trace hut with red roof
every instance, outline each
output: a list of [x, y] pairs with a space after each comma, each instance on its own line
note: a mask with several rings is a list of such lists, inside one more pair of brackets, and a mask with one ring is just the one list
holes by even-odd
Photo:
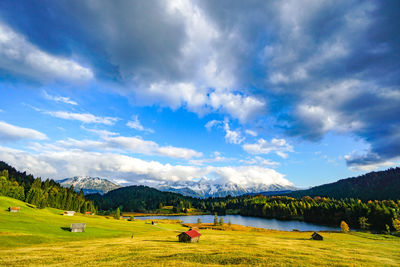
[[193, 229], [189, 229], [191, 230], [182, 233], [178, 235], [179, 241], [179, 242], [194, 243], [199, 241], [199, 237], [202, 235], [199, 232]]
[[20, 211], [20, 207], [9, 207], [9, 212], [19, 212]]

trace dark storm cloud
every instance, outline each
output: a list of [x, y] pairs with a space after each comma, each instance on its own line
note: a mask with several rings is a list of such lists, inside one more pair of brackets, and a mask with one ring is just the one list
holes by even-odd
[[159, 1], [40, 1], [36, 2], [16, 1], [2, 1], [0, 8], [1, 19], [3, 20], [15, 30], [23, 34], [31, 42], [49, 53], [68, 57], [73, 56], [78, 57], [83, 61], [88, 61], [95, 70], [99, 78], [119, 80], [135, 75], [148, 75], [153, 79], [158, 75], [174, 78], [180, 75], [176, 62], [179, 57], [181, 44], [185, 37], [182, 23], [179, 16], [172, 16], [166, 12], [166, 6]]
[[[347, 157], [348, 166], [359, 166], [381, 163], [400, 156], [400, 140], [399, 136], [400, 120], [400, 19], [398, 12], [400, 5], [398, 1], [375, 2], [371, 1], [286, 1], [275, 2], [255, 1], [246, 2], [200, 1], [209, 16], [216, 21], [221, 29], [228, 31], [239, 31], [241, 36], [253, 50], [251, 54], [259, 57], [258, 63], [250, 56], [244, 59], [243, 65], [250, 71], [244, 74], [244, 79], [268, 81], [261, 85], [257, 84], [258, 91], [270, 100], [270, 109], [282, 122], [281, 126], [290, 135], [299, 136], [313, 141], [320, 140], [328, 131], [347, 132], [357, 135], [371, 145], [370, 151], [364, 155], [354, 155]], [[255, 68], [257, 77], [253, 77]], [[265, 73], [259, 73], [263, 68]]]
[[[164, 97], [175, 106], [184, 105], [178, 93], [184, 95], [188, 90], [168, 89], [167, 97], [161, 93], [163, 82], [171, 82], [172, 86], [165, 84], [165, 88], [175, 88], [175, 83], [193, 83], [193, 95], [187, 98], [186, 106], [196, 110], [207, 104], [210, 91], [196, 91], [204, 76], [199, 75], [215, 64], [214, 76], [204, 83], [205, 87], [232, 86], [226, 95], [220, 93], [215, 95], [216, 102], [233, 98], [229, 93], [240, 91], [236, 96], [255, 95], [267, 103], [270, 114], [260, 114], [276, 117], [280, 124], [276, 126], [284, 129], [288, 135], [301, 137], [313, 141], [320, 140], [326, 133], [331, 131], [356, 135], [371, 145], [370, 151], [363, 155], [355, 154], [347, 157], [348, 166], [358, 166], [382, 163], [400, 156], [399, 130], [400, 126], [400, 26], [400, 1], [253, 1], [194, 1], [185, 3], [193, 9], [185, 15], [182, 10], [171, 12], [165, 1], [42, 1], [38, 2], [4, 1], [0, 2], [0, 19], [40, 48], [52, 54], [74, 59], [91, 67], [98, 79], [145, 84], [138, 88], [145, 94], [152, 82], [162, 87], [154, 87], [148, 98]], [[195, 28], [203, 23], [202, 15], [211, 25]], [[188, 55], [183, 52], [188, 47], [193, 50]], [[205, 95], [204, 100], [190, 104]], [[215, 30], [215, 34], [206, 35]], [[265, 112], [260, 108], [256, 112]]]

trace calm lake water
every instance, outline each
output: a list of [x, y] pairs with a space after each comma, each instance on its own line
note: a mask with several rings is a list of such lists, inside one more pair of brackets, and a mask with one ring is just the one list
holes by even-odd
[[[292, 231], [293, 229], [297, 229], [300, 231], [339, 231], [341, 228], [314, 224], [300, 221], [284, 221], [273, 219], [269, 219], [254, 217], [250, 217], [238, 215], [226, 215], [222, 217], [225, 223], [231, 222], [233, 224], [256, 227], [260, 228], [280, 230], [287, 231]], [[199, 217], [203, 223], [214, 223], [214, 215], [191, 215], [189, 216], [153, 216], [137, 217], [137, 219], [155, 219], [153, 220], [162, 219], [174, 219], [181, 220], [185, 223], [197, 223]], [[222, 216], [218, 216], [219, 219]]]

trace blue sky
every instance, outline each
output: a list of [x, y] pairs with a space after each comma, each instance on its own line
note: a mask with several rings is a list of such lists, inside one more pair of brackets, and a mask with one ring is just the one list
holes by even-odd
[[306, 187], [335, 181], [339, 179], [399, 165], [400, 153], [400, 34], [399, 3], [395, 1], [275, 1], [182, 1], [113, 1], [107, 2], [55, 1], [1, 1], [0, 7], [0, 159], [20, 169], [41, 177], [58, 179], [79, 175], [87, 175], [104, 177], [126, 184], [143, 184], [156, 185], [173, 181], [187, 181], [205, 178], [218, 183], [232, 182], [246, 185], [276, 183]]

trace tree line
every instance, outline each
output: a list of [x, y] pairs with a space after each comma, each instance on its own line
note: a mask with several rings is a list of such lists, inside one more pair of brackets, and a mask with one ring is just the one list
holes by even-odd
[[13, 168], [2, 162], [0, 162], [0, 167], [5, 168], [0, 171], [0, 195], [10, 197], [21, 200], [41, 208], [49, 207], [66, 210], [72, 210], [83, 213], [87, 211], [97, 212], [93, 201], [86, 200], [81, 190], [80, 194], [75, 192], [72, 186], [69, 188], [62, 188], [57, 182], [48, 179], [44, 182], [39, 178], [35, 178], [31, 175], [26, 175], [26, 172], [22, 173], [17, 171]]

